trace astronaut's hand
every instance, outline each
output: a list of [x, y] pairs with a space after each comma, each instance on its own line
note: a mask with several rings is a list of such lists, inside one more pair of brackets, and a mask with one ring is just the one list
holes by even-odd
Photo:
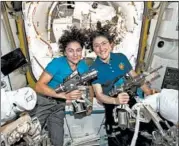
[[155, 89], [149, 89], [149, 93], [145, 95], [149, 96], [147, 95], [152, 95], [156, 93], [157, 93], [161, 92]]
[[128, 93], [124, 92], [121, 93], [120, 92], [115, 100], [115, 104], [127, 104], [129, 101], [129, 97]]
[[88, 107], [86, 110], [86, 114], [87, 116], [91, 115], [92, 111], [92, 106]]
[[161, 91], [159, 91], [155, 89], [151, 89], [151, 94], [159, 93]]
[[70, 92], [65, 94], [66, 100], [73, 100], [80, 99], [82, 95], [81, 91], [77, 90], [74, 90]]
[[66, 105], [71, 105], [72, 104], [72, 100], [66, 100]]

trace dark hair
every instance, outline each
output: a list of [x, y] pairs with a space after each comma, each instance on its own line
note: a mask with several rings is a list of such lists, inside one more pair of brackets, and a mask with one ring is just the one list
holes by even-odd
[[64, 53], [65, 51], [65, 49], [70, 42], [77, 42], [81, 45], [82, 49], [87, 41], [87, 37], [85, 36], [85, 32], [76, 28], [74, 25], [72, 28], [71, 26], [69, 30], [64, 30], [64, 32], [62, 36], [60, 38], [58, 42], [60, 51]]
[[101, 36], [104, 37], [109, 40], [110, 43], [114, 42], [115, 36], [115, 34], [110, 32], [110, 30], [111, 26], [109, 25], [104, 25], [102, 28], [101, 23], [101, 22], [98, 21], [97, 23], [97, 27], [96, 30], [87, 30], [86, 34], [88, 34], [88, 40], [87, 49], [91, 49], [89, 50], [93, 51], [93, 40], [97, 37]]

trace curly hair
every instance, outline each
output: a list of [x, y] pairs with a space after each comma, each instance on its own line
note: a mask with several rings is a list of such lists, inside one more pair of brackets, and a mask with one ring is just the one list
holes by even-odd
[[108, 39], [110, 43], [114, 42], [115, 36], [115, 34], [110, 32], [110, 30], [111, 26], [109, 25], [104, 25], [102, 28], [101, 22], [98, 21], [96, 26], [96, 30], [86, 30], [86, 34], [88, 34], [88, 40], [87, 49], [91, 50], [92, 52], [93, 50], [93, 40], [97, 37], [102, 36]]
[[81, 45], [82, 49], [85, 45], [87, 41], [87, 36], [86, 36], [84, 31], [82, 30], [77, 29], [74, 25], [72, 28], [71, 26], [69, 30], [64, 30], [64, 33], [63, 34], [58, 41], [58, 43], [60, 51], [64, 53], [65, 51], [65, 49], [70, 42], [77, 42]]

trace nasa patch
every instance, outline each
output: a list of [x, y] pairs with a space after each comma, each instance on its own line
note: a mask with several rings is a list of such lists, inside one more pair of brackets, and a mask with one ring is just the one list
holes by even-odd
[[120, 63], [119, 66], [120, 69], [123, 70], [124, 70], [124, 66], [125, 67], [123, 63]]

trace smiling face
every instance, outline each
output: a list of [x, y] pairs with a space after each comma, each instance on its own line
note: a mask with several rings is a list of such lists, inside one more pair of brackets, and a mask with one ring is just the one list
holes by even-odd
[[96, 37], [93, 41], [93, 49], [97, 56], [98, 56], [102, 59], [101, 60], [105, 62], [109, 59], [111, 50], [112, 50], [112, 43], [111, 45], [109, 41], [106, 37], [100, 36]]
[[81, 60], [82, 56], [82, 46], [77, 42], [76, 41], [72, 42], [68, 43], [68, 44], [65, 49], [65, 52], [64, 52], [66, 56], [68, 61], [70, 64], [71, 66], [71, 64], [75, 65]]

